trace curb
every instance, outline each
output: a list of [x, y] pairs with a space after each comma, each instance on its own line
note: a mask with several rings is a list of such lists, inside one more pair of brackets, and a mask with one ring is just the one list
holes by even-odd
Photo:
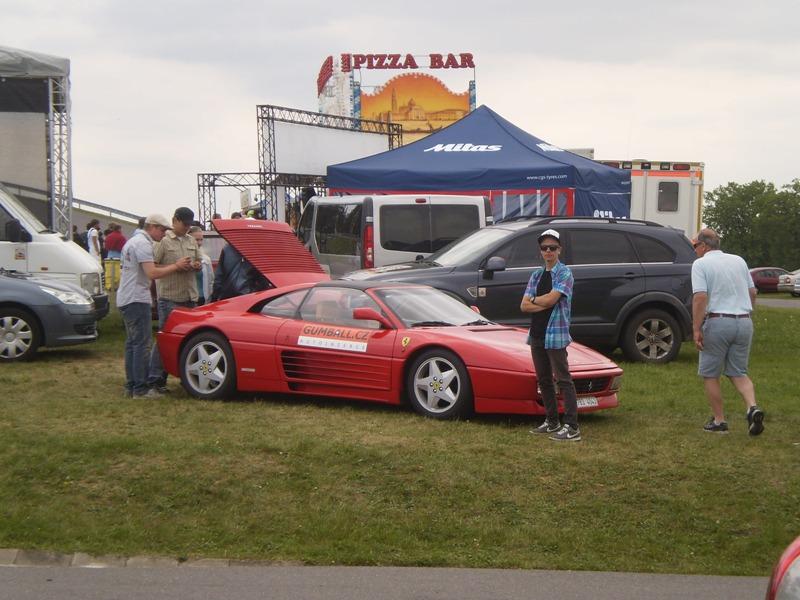
[[37, 550], [9, 549], [0, 549], [0, 567], [26, 567], [35, 566], [90, 568], [164, 568], [187, 567], [191, 568], [269, 566], [303, 566], [303, 562], [230, 559], [202, 558], [194, 559], [181, 559], [168, 557], [148, 556], [138, 556], [126, 557], [111, 555], [95, 556], [79, 552], [68, 554]]

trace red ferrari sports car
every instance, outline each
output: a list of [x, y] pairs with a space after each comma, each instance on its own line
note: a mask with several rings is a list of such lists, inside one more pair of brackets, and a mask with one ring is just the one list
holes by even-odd
[[[269, 245], [273, 251], [298, 255], [284, 263], [295, 269], [289, 274], [262, 265], [261, 272], [279, 287], [206, 305], [192, 310], [175, 309], [157, 338], [165, 369], [180, 379], [186, 391], [195, 397], [210, 399], [228, 397], [237, 391], [294, 393], [368, 400], [392, 404], [408, 401], [417, 413], [440, 419], [466, 416], [473, 413], [545, 414], [524, 330], [491, 323], [455, 298], [428, 286], [392, 283], [325, 280], [325, 274], [307, 266], [310, 255], [295, 239], [280, 235], [282, 242]], [[622, 370], [605, 356], [574, 342], [569, 348], [570, 369], [578, 392], [579, 412], [617, 407]], [[247, 258], [249, 244], [234, 235], [227, 236]], [[217, 228], [226, 236], [225, 226]]]

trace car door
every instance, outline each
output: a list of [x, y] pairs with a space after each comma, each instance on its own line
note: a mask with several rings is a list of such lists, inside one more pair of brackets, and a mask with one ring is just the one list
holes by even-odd
[[[533, 269], [544, 265], [537, 238], [541, 231], [535, 230], [517, 235], [511, 240], [485, 257], [478, 273], [478, 282], [476, 303], [484, 317], [494, 321], [515, 325], [526, 326], [530, 324], [530, 316], [520, 311], [520, 302]], [[506, 260], [506, 270], [489, 273], [483, 268], [490, 256], [500, 256]]]
[[392, 357], [396, 330], [381, 329], [376, 321], [353, 320], [352, 313], [355, 308], [369, 307], [381, 312], [380, 306], [362, 290], [341, 287], [321, 286], [312, 289], [300, 307], [297, 317], [286, 321], [278, 333], [277, 344], [282, 373], [290, 388], [300, 391], [338, 395], [346, 394], [348, 390], [361, 390], [367, 396], [370, 391], [387, 392], [391, 389]]
[[644, 292], [645, 288], [644, 271], [625, 232], [611, 230], [574, 228], [562, 233], [562, 245], [565, 249], [565, 260], [574, 275], [571, 323], [571, 331], [577, 339], [610, 339], [617, 327], [617, 317], [625, 303]]

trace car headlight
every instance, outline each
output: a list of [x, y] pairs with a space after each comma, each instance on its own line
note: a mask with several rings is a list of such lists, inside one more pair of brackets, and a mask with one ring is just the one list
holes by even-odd
[[621, 387], [622, 379], [622, 375], [618, 375], [612, 379], [609, 389], [614, 392], [618, 391]]
[[48, 287], [40, 286], [40, 289], [50, 294], [63, 303], [77, 305], [90, 305], [94, 302], [91, 298], [76, 292], [72, 292], [64, 291]]
[[101, 281], [99, 273], [83, 273], [81, 276], [81, 288], [93, 296], [101, 294]]

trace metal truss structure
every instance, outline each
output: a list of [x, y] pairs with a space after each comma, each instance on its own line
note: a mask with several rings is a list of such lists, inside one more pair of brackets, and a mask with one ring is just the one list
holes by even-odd
[[264, 189], [274, 188], [276, 200], [278, 196], [278, 189], [284, 189], [284, 200], [293, 210], [297, 208], [297, 203], [304, 189], [310, 187], [314, 189], [316, 195], [326, 195], [326, 184], [325, 177], [314, 175], [288, 174], [255, 172], [240, 172], [236, 173], [204, 173], [198, 174], [198, 206], [199, 210], [198, 219], [205, 225], [209, 224], [216, 210], [216, 187], [231, 187], [242, 191], [255, 189], [256, 193], [254, 207], [257, 207], [264, 218], [274, 220], [278, 218], [276, 202], [270, 205], [275, 209], [271, 211]]
[[72, 189], [71, 146], [71, 107], [68, 77], [50, 77], [48, 81], [49, 107], [47, 118], [47, 180], [49, 208], [49, 228], [63, 235], [69, 235], [71, 231]]
[[[390, 150], [402, 146], [402, 125], [398, 124], [339, 116], [270, 105], [257, 105], [258, 155], [259, 153], [258, 172], [198, 173], [198, 219], [207, 225], [216, 211], [216, 187], [232, 187], [241, 190], [256, 190], [254, 206], [264, 219], [293, 221], [299, 215], [301, 195], [308, 188], [313, 188], [317, 195], [325, 195], [327, 190], [326, 178], [322, 175], [283, 173], [276, 172], [275, 122], [280, 122], [387, 135]], [[283, 206], [278, 206], [282, 191]]]

